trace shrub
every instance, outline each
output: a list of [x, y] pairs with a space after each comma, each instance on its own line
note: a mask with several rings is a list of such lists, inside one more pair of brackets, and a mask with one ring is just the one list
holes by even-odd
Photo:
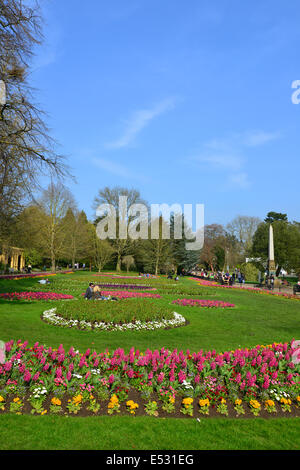
[[243, 263], [241, 266], [241, 271], [244, 275], [245, 276], [245, 280], [249, 282], [254, 282], [254, 283], [258, 282], [258, 275], [259, 271], [257, 267], [252, 263]]

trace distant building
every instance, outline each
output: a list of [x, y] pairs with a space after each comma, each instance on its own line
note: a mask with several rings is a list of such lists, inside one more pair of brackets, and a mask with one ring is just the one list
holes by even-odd
[[246, 263], [250, 262], [254, 262], [252, 261], [256, 262], [260, 262], [261, 260], [261, 258], [247, 258], [245, 259]]
[[0, 263], [6, 265], [6, 268], [16, 271], [20, 271], [24, 269], [25, 265], [25, 257], [24, 250], [20, 248], [14, 247], [3, 246], [1, 251], [0, 252]]

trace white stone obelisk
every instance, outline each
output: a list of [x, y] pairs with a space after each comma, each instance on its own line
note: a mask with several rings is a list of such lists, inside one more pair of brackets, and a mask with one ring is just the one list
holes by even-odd
[[273, 274], [274, 276], [276, 273], [276, 269], [274, 255], [274, 245], [273, 228], [271, 224], [270, 223], [269, 230], [269, 244], [268, 259], [268, 263], [269, 275]]

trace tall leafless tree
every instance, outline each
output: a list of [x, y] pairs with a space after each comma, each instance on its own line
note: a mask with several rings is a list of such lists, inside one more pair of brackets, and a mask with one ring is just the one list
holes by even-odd
[[[113, 188], [106, 187], [100, 190], [94, 200], [94, 208], [97, 209], [99, 205], [104, 204], [110, 204], [115, 208], [116, 212], [116, 219], [117, 233], [119, 230], [119, 222], [122, 216], [119, 212], [119, 197], [123, 196], [127, 197], [127, 204], [128, 208], [134, 204], [142, 204], [147, 205], [147, 203], [142, 199], [139, 191], [135, 189], [129, 189], [122, 187], [117, 186]], [[127, 238], [121, 238], [118, 232], [115, 239], [111, 241], [114, 248], [116, 259], [116, 270], [119, 271], [121, 270], [121, 265], [122, 257], [128, 253], [128, 249], [131, 241]], [[129, 217], [122, 222], [126, 225], [126, 232], [128, 229], [128, 225], [133, 219], [133, 217]]]
[[[31, 7], [23, 0], [0, 0], [0, 79], [5, 86], [5, 97], [2, 96], [0, 108], [0, 224], [2, 228], [8, 225], [11, 218], [22, 207], [22, 202], [38, 185], [39, 176], [44, 173], [60, 176], [66, 175], [68, 171], [62, 156], [55, 154], [55, 143], [49, 136], [49, 132], [45, 122], [45, 114], [34, 104], [33, 91], [29, 86], [27, 78], [34, 47], [42, 42], [41, 19], [38, 1]], [[2, 238], [6, 235], [2, 233]]]

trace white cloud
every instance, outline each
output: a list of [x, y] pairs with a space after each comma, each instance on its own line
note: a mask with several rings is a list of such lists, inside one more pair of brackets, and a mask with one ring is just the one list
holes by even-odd
[[236, 155], [228, 153], [213, 153], [209, 154], [200, 154], [192, 158], [192, 160], [202, 163], [205, 163], [214, 167], [215, 168], [220, 168], [220, 167], [229, 169], [233, 170], [237, 170], [242, 166], [244, 161], [243, 157]]
[[131, 177], [131, 174], [125, 166], [119, 164], [106, 159], [100, 158], [92, 158], [92, 163], [99, 168], [114, 174], [118, 176], [124, 177], [126, 178]]
[[248, 179], [248, 175], [244, 172], [240, 172], [242, 173], [238, 173], [230, 175], [229, 180], [233, 187], [232, 189], [234, 189], [234, 187], [238, 187], [239, 188], [244, 189], [248, 188], [251, 184], [249, 180]]
[[248, 131], [241, 133], [234, 133], [222, 139], [213, 139], [203, 144], [203, 150], [189, 159], [204, 165], [209, 169], [225, 172], [227, 169], [227, 177], [230, 184], [242, 189], [248, 188], [252, 183], [248, 180], [248, 175], [244, 169], [248, 161], [244, 154], [252, 147], [257, 147], [278, 139], [281, 135], [277, 132], [268, 132], [260, 130], [255, 131]]
[[103, 170], [113, 174], [120, 177], [128, 179], [137, 179], [141, 181], [145, 179], [144, 175], [139, 174], [135, 172], [130, 171], [126, 166], [112, 161], [107, 159], [101, 158], [92, 158], [92, 164], [97, 167]]
[[275, 133], [260, 131], [253, 131], [255, 132], [250, 132], [245, 134], [244, 139], [244, 144], [251, 147], [258, 146], [262, 145], [271, 141], [275, 140], [279, 138], [280, 134], [275, 132]]
[[122, 136], [118, 139], [112, 142], [106, 144], [106, 147], [112, 149], [117, 149], [121, 148], [126, 147], [134, 141], [137, 136], [154, 118], [174, 108], [176, 99], [170, 98], [160, 102], [153, 107], [149, 109], [139, 110], [134, 113], [131, 118], [126, 124], [126, 127]]

